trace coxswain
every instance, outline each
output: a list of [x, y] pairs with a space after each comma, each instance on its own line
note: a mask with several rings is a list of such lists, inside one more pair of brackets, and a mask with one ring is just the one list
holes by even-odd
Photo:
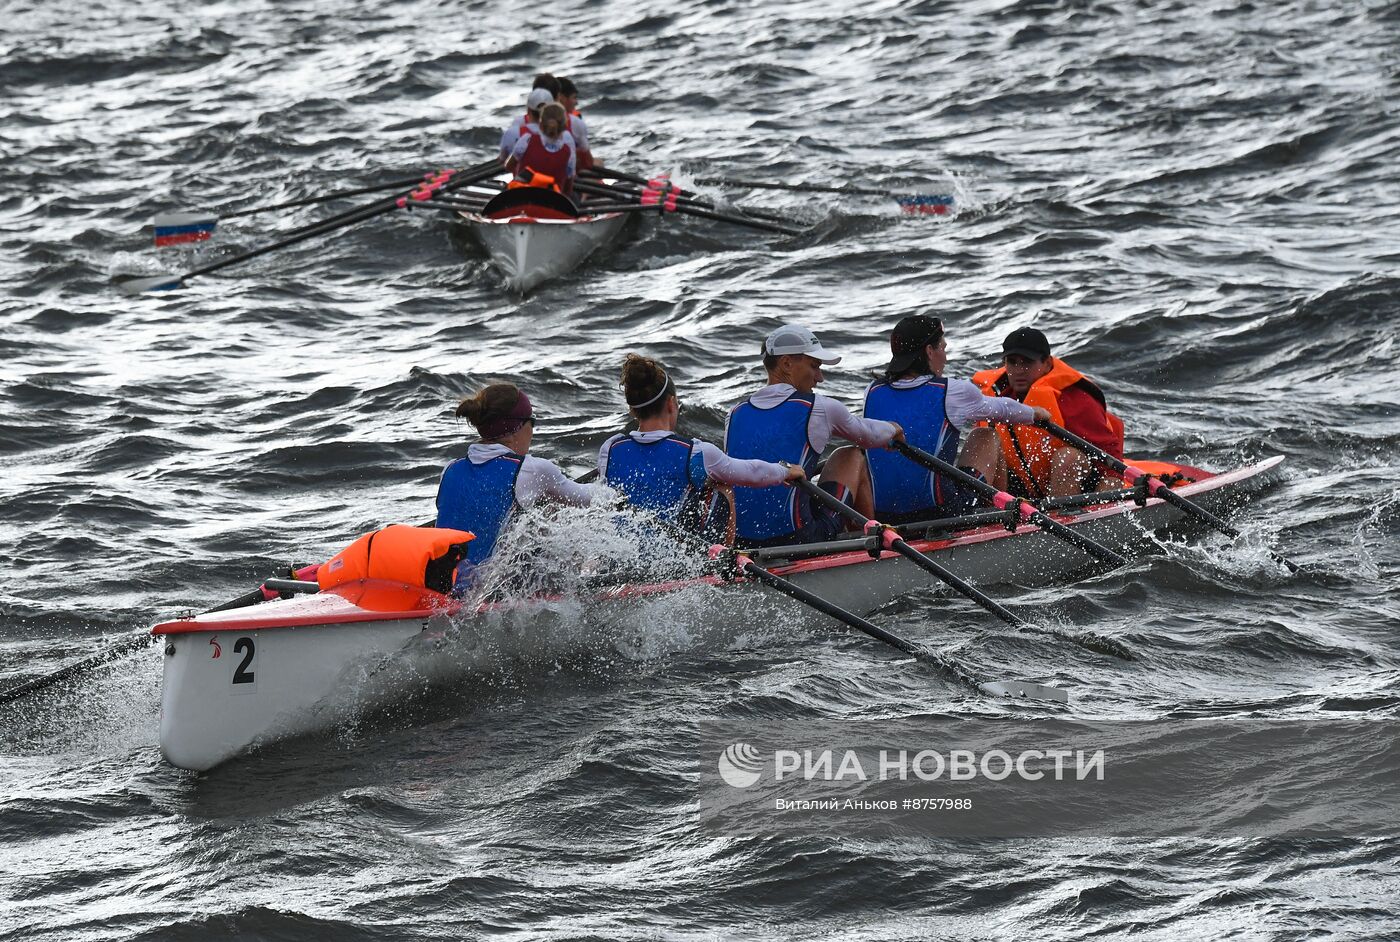
[[706, 497], [713, 484], [759, 488], [771, 488], [806, 477], [800, 465], [786, 466], [763, 460], [734, 459], [709, 442], [676, 435], [680, 404], [673, 378], [653, 359], [628, 353], [622, 366], [621, 381], [629, 413], [638, 422], [638, 430], [614, 435], [603, 443], [597, 456], [600, 479], [625, 495], [631, 505], [652, 511], [665, 521], [676, 523], [693, 533], [721, 529], [708, 526], [715, 501]]
[[[980, 422], [1030, 423], [1052, 417], [1046, 409], [1029, 407], [1011, 398], [988, 397], [970, 380], [944, 378], [948, 344], [940, 318], [919, 314], [901, 318], [890, 335], [891, 360], [881, 376], [865, 390], [864, 417], [899, 422], [908, 442], [990, 483], [1006, 480], [1005, 463], [997, 436], [991, 428], [974, 426]], [[953, 516], [973, 509], [978, 500], [972, 490], [927, 469], [899, 453], [887, 450], [870, 450], [867, 455], [873, 492], [874, 516], [886, 524]]]
[[515, 174], [516, 180], [526, 185], [551, 187], [566, 195], [571, 195], [576, 169], [576, 146], [573, 138], [565, 128], [566, 116], [562, 106], [551, 101], [540, 109], [538, 125], [528, 126], [515, 143], [505, 164], [507, 169]]
[[567, 119], [567, 128], [574, 137], [577, 149], [578, 169], [584, 170], [603, 166], [592, 153], [589, 141], [587, 124], [578, 109], [578, 94], [577, 87], [570, 79], [561, 77], [558, 79], [559, 91], [555, 100], [565, 108]]
[[546, 501], [575, 507], [616, 500], [616, 494], [603, 484], [574, 484], [554, 463], [528, 454], [533, 436], [534, 416], [529, 396], [511, 383], [489, 385], [459, 404], [455, 415], [466, 418], [475, 428], [481, 440], [470, 445], [466, 456], [450, 463], [442, 473], [437, 496], [437, 527], [469, 531], [476, 535], [458, 572], [458, 585], [470, 585], [470, 569], [489, 559], [512, 513]]
[[[1107, 410], [1105, 395], [1096, 383], [1051, 354], [1051, 347], [1043, 332], [1025, 326], [1010, 333], [1003, 342], [1003, 367], [977, 372], [972, 378], [987, 396], [1008, 397], [1047, 411], [1049, 419], [1121, 459], [1124, 445], [1124, 426], [1120, 419]], [[1118, 485], [1081, 453], [1032, 424], [997, 425], [997, 430], [1007, 470], [1006, 491], [1032, 500], [1109, 489]]]
[[539, 110], [556, 99], [559, 88], [558, 80], [548, 73], [541, 73], [535, 77], [531, 90], [527, 96], [525, 112], [517, 116], [503, 132], [500, 144], [499, 155], [502, 162], [506, 160], [519, 137], [527, 127], [537, 123]]
[[[857, 417], [837, 400], [813, 392], [822, 379], [822, 366], [838, 363], [841, 358], [828, 353], [808, 327], [789, 323], [772, 331], [762, 343], [761, 353], [768, 384], [732, 408], [726, 425], [725, 450], [731, 457], [784, 462], [801, 467], [809, 478], [815, 474], [820, 456], [834, 435], [861, 446], [838, 448], [828, 460], [818, 485], [867, 516], [874, 514], [863, 448], [876, 448], [904, 438], [898, 423]], [[830, 539], [845, 528], [845, 519], [798, 489], [735, 488], [739, 543], [749, 547], [815, 542]]]

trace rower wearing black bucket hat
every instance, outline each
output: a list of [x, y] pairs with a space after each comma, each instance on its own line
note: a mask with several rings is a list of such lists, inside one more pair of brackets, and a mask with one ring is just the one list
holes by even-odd
[[[841, 358], [828, 352], [808, 327], [789, 323], [769, 333], [760, 349], [769, 384], [732, 408], [726, 428], [725, 450], [731, 457], [791, 463], [803, 468], [809, 478], [815, 474], [819, 458], [833, 435], [855, 443], [859, 448], [842, 447], [831, 455], [818, 485], [870, 517], [873, 510], [863, 448], [883, 447], [894, 440], [903, 440], [903, 431], [897, 423], [860, 418], [835, 399], [813, 393], [815, 385], [822, 381], [822, 366], [838, 363]], [[768, 546], [829, 540], [843, 529], [843, 518], [825, 506], [814, 506], [805, 492], [795, 489], [735, 487], [738, 541], [745, 546]]]
[[[1047, 410], [1051, 420], [1121, 460], [1123, 454], [1124, 428], [1122, 421], [1106, 409], [1106, 398], [1098, 385], [1052, 354], [1050, 343], [1041, 331], [1025, 326], [1010, 333], [1003, 342], [1003, 366], [976, 373], [973, 378], [987, 396], [1007, 397]], [[1117, 486], [1117, 482], [1106, 480], [1081, 451], [1066, 445], [1034, 425], [1018, 424], [996, 426], [1008, 474], [1003, 488], [1016, 495], [1033, 499], [1062, 496]]]
[[622, 366], [621, 383], [630, 414], [638, 421], [638, 430], [613, 435], [602, 446], [597, 460], [601, 480], [624, 493], [631, 505], [655, 512], [662, 519], [696, 531], [705, 530], [713, 501], [703, 500], [710, 484], [773, 487], [805, 477], [803, 469], [760, 460], [740, 460], [728, 456], [710, 442], [675, 435], [681, 406], [673, 379], [655, 360], [629, 353]]
[[[990, 428], [973, 428], [980, 421], [1029, 423], [1051, 417], [1046, 410], [1032, 408], [1010, 399], [988, 397], [971, 381], [943, 377], [947, 359], [947, 343], [941, 319], [927, 315], [911, 315], [900, 320], [890, 335], [891, 359], [882, 376], [866, 389], [864, 411], [865, 417], [895, 421], [903, 426], [908, 442], [991, 483], [1005, 478], [1005, 465], [996, 435]], [[894, 523], [956, 515], [976, 505], [975, 493], [893, 451], [871, 450], [867, 456], [873, 493], [874, 515], [884, 522]], [[970, 430], [964, 439], [960, 430]]]
[[584, 485], [571, 482], [553, 462], [527, 455], [533, 438], [534, 414], [530, 398], [513, 384], [490, 385], [460, 402], [456, 416], [467, 418], [476, 429], [481, 440], [469, 446], [467, 455], [450, 463], [441, 477], [437, 499], [437, 527], [471, 531], [476, 536], [468, 548], [467, 558], [459, 568], [458, 585], [471, 585], [461, 578], [491, 556], [512, 512], [546, 501], [576, 506], [615, 501], [617, 494], [603, 484]]

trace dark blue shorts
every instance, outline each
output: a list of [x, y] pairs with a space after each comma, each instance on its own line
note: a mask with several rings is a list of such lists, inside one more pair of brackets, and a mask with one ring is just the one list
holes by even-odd
[[[830, 541], [849, 527], [848, 521], [836, 511], [814, 500], [809, 503], [812, 516], [798, 531], [777, 537], [760, 540], [746, 540], [741, 538], [736, 541], [742, 548], [781, 546]], [[821, 482], [818, 487], [834, 496], [840, 496], [841, 486], [833, 482]], [[849, 504], [852, 495], [849, 491], [845, 495], [845, 502]]]
[[[938, 482], [938, 491], [942, 499], [939, 504], [907, 512], [884, 514], [876, 514], [881, 523], [893, 525], [921, 521], [943, 519], [967, 514], [976, 510], [981, 500], [972, 488], [952, 481], [945, 477], [939, 477]], [[964, 467], [962, 470], [983, 481], [983, 476], [976, 470]]]

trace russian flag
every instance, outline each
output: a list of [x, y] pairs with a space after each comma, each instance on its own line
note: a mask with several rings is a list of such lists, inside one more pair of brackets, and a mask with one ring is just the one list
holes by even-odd
[[940, 195], [923, 194], [899, 196], [897, 200], [905, 214], [914, 214], [941, 215], [949, 213], [949, 208], [953, 203], [953, 197], [949, 195]]
[[173, 213], [157, 216], [153, 221], [155, 236], [155, 246], [160, 247], [204, 241], [210, 238], [218, 223], [218, 217], [205, 214], [185, 213]]

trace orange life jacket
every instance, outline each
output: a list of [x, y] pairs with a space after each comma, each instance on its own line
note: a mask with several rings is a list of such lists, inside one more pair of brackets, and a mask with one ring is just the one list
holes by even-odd
[[466, 556], [466, 544], [475, 537], [467, 531], [396, 524], [363, 536], [318, 568], [317, 581], [322, 591], [347, 582], [364, 579], [380, 579], [445, 593], [451, 590], [458, 563]]
[[[1022, 482], [1028, 494], [1042, 498], [1048, 493], [1054, 451], [1063, 444], [1047, 432], [1033, 425], [1016, 425], [998, 424], [996, 428], [1009, 472]], [[1064, 426], [1064, 420], [1059, 405], [1060, 394], [1066, 389], [1082, 382], [1090, 393], [1103, 404], [1109, 425], [1121, 444], [1124, 433], [1123, 421], [1106, 409], [1106, 401], [1098, 386], [1058, 358], [1052, 358], [1052, 371], [1034, 382], [1021, 401], [1028, 406], [1046, 408], [1055, 424]], [[986, 395], [996, 396], [1008, 390], [1005, 367], [976, 372], [971, 379]]]

